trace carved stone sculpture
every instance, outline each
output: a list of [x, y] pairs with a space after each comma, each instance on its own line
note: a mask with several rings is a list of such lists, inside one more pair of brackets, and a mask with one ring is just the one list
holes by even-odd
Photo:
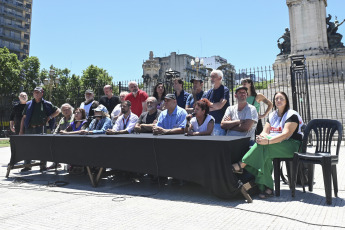
[[332, 17], [329, 13], [328, 16], [326, 19], [327, 28], [327, 32], [328, 44], [330, 49], [339, 48], [343, 48], [344, 46], [341, 40], [343, 36], [339, 33], [337, 33], [338, 28], [344, 23], [345, 19], [340, 23], [339, 22], [337, 19], [336, 15], [335, 17], [335, 21], [333, 22], [330, 21]]
[[[291, 52], [291, 45], [290, 36], [290, 32], [288, 28], [287, 29], [286, 27], [285, 32], [277, 41], [278, 44], [277, 45], [280, 50], [280, 53], [277, 55], [290, 54]], [[280, 40], [284, 39], [283, 40], [283, 41]]]

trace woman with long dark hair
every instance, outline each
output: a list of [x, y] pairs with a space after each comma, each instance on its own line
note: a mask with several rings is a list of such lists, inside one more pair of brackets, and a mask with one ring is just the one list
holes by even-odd
[[[266, 117], [270, 112], [272, 110], [273, 106], [272, 102], [266, 98], [263, 94], [259, 93], [257, 93], [255, 89], [254, 83], [250, 78], [246, 78], [241, 80], [241, 84], [246, 87], [248, 88], [248, 92], [247, 103], [253, 105], [256, 109], [258, 113], [258, 123], [256, 129], [256, 135], [260, 134], [262, 132], [263, 128], [262, 120], [261, 119]], [[267, 106], [265, 113], [260, 115], [260, 102], [264, 102]]]
[[157, 109], [162, 110], [164, 110], [164, 100], [166, 93], [166, 89], [163, 83], [162, 82], [158, 82], [155, 86], [153, 91], [153, 95], [157, 100]]
[[277, 92], [274, 96], [274, 111], [270, 115], [261, 134], [256, 136], [256, 144], [243, 156], [242, 161], [232, 165], [233, 171], [235, 173], [242, 173], [244, 168], [249, 172], [255, 176], [255, 181], [261, 191], [260, 198], [265, 198], [273, 196], [273, 184], [272, 173], [273, 169], [272, 160], [275, 158], [292, 158], [294, 154], [298, 150], [302, 140], [303, 134], [301, 130], [303, 123], [301, 116], [294, 110], [290, 109], [288, 96], [283, 92]]
[[[191, 136], [210, 135], [212, 134], [214, 127], [215, 120], [209, 113], [210, 104], [211, 104], [209, 100], [205, 98], [202, 99], [196, 102], [194, 110], [194, 113], [192, 114], [187, 115], [186, 120], [187, 118], [187, 124], [185, 130], [185, 135]], [[195, 115], [195, 117], [192, 116]]]

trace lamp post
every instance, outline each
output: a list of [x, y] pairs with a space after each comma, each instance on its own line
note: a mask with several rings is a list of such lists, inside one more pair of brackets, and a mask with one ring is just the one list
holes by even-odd
[[44, 79], [43, 84], [44, 82], [44, 85], [48, 87], [49, 91], [49, 101], [51, 101], [52, 96], [52, 92], [53, 88], [58, 86], [60, 80], [59, 77], [55, 77], [55, 69], [54, 71], [53, 66], [51, 66], [50, 69], [49, 73], [49, 77]]
[[198, 77], [199, 68], [200, 69], [205, 68], [204, 64], [204, 60], [202, 59], [200, 60], [197, 56], [194, 61], [192, 58], [190, 65], [191, 64], [192, 69], [195, 69], [196, 71], [196, 77]]

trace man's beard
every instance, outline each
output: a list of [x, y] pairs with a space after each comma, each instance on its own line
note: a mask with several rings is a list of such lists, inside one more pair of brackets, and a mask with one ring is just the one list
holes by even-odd
[[133, 94], [137, 94], [138, 90], [139, 89], [136, 89], [132, 91]]

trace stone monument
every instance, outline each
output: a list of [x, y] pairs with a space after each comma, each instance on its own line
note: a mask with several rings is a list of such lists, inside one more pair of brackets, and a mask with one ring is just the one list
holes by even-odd
[[[276, 81], [283, 83], [289, 80], [290, 55], [304, 55], [309, 68], [314, 68], [322, 66], [326, 69], [326, 66], [332, 65], [332, 72], [344, 71], [345, 57], [345, 49], [341, 41], [342, 35], [336, 32], [338, 28], [344, 21], [340, 23], [336, 17], [334, 22], [331, 22], [331, 15], [326, 16], [327, 0], [286, 0], [286, 3], [289, 9], [290, 32], [287, 28], [284, 33], [278, 40], [278, 47], [280, 51], [273, 65], [275, 75], [282, 79], [276, 79]], [[328, 71], [318, 71], [318, 77], [329, 77]]]

